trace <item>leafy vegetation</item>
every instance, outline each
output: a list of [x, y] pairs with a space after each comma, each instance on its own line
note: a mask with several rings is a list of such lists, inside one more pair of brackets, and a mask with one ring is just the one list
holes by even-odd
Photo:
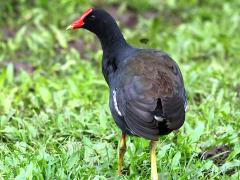
[[[124, 0], [119, 5], [118, 1], [69, 1], [65, 0], [53, 1], [40, 0], [36, 1], [19, 0], [21, 1], [0, 1], [0, 8], [0, 115], [0, 179], [104, 179], [115, 177], [117, 166], [117, 148], [121, 132], [115, 125], [108, 108], [108, 89], [101, 73], [101, 58], [102, 52], [95, 36], [84, 30], [65, 32], [65, 28], [86, 9], [94, 6], [106, 8], [114, 14], [127, 40], [134, 46], [145, 48], [157, 48], [169, 53], [179, 64], [183, 74], [188, 95], [188, 109], [186, 122], [177, 135], [173, 133], [160, 139], [158, 145], [157, 163], [160, 177], [167, 179], [240, 179], [240, 66], [240, 34], [240, 1], [236, 0], [229, 1], [201, 0], [181, 1], [173, 0], [169, 1], [147, 0], [129, 2]], [[140, 138], [128, 137], [123, 176], [118, 179], [149, 179], [150, 170], [148, 141]]]

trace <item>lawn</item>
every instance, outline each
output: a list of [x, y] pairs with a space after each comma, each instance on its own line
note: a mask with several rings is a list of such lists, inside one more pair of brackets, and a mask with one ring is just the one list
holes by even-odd
[[[108, 88], [101, 72], [101, 60], [102, 52], [100, 44], [95, 36], [85, 30], [66, 32], [65, 28], [81, 15], [83, 11], [91, 7], [101, 7], [109, 11], [116, 18], [125, 37], [131, 45], [142, 48], [156, 48], [167, 52], [179, 65], [183, 74], [188, 97], [188, 109], [185, 123], [178, 133], [161, 137], [158, 144], [157, 162], [159, 175], [162, 179], [240, 179], [240, 22], [240, 0], [223, 1], [209, 0], [172, 1], [154, 0], [129, 1], [125, 0], [120, 2], [112, 0], [71, 1], [67, 0], [51, 1], [41, 0], [35, 1], [22, 0], [18, 1], [0, 1], [0, 179], [115, 179], [117, 165], [117, 149], [121, 133], [111, 116], [108, 106]], [[135, 137], [128, 137], [123, 176], [116, 179], [149, 179], [150, 175], [149, 148], [149, 141]]]

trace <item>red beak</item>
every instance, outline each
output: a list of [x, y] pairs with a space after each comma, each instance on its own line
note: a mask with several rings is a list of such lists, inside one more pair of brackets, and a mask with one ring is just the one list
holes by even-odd
[[84, 19], [94, 10], [91, 8], [87, 10], [86, 10], [79, 19], [75, 21], [70, 25], [66, 28], [66, 30], [73, 29], [75, 29], [82, 28], [82, 27], [84, 24]]

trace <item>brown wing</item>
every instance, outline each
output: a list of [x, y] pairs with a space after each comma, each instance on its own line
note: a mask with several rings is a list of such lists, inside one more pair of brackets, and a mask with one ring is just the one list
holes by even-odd
[[[135, 134], [144, 138], [154, 140], [158, 139], [159, 135], [166, 134], [176, 129], [180, 128], [184, 121], [185, 117], [185, 94], [182, 76], [176, 63], [167, 55], [159, 52], [149, 50], [141, 52], [139, 54], [127, 61], [125, 65], [119, 69], [115, 78], [117, 90], [117, 100], [119, 109], [121, 112], [129, 129]], [[163, 116], [163, 121], [159, 122], [155, 116]]]

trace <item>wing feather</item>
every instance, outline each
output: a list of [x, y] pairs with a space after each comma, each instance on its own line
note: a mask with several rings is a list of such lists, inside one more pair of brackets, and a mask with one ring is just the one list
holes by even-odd
[[[153, 52], [154, 53], [145, 53], [135, 57], [130, 60], [126, 64], [117, 74], [117, 78], [118, 82], [116, 86], [118, 91], [117, 95], [117, 99], [119, 106], [119, 108], [129, 129], [136, 135], [146, 138], [146, 139], [157, 140], [161, 134], [165, 134], [181, 127], [185, 118], [185, 93], [183, 81], [180, 71], [176, 63], [165, 54]], [[161, 112], [166, 122], [159, 122], [153, 117], [156, 113], [156, 108], [162, 108], [157, 112]], [[157, 106], [160, 99], [161, 107]]]

